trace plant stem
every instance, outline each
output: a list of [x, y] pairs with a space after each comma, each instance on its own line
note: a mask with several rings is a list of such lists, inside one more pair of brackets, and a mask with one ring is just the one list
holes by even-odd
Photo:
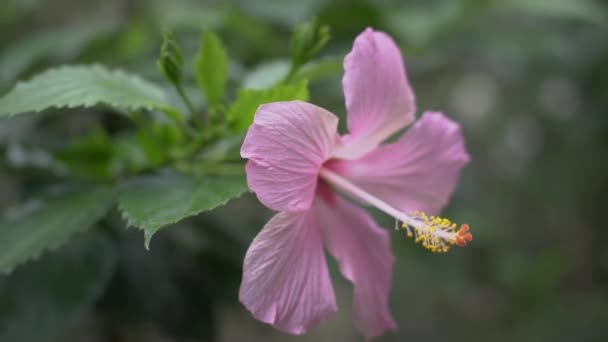
[[195, 114], [195, 110], [192, 103], [189, 99], [185, 93], [182, 86], [179, 84], [175, 84], [175, 88], [177, 91], [179, 95], [188, 108], [190, 112], [190, 113], [193, 117]]
[[200, 128], [204, 127], [204, 125], [200, 116], [196, 111], [192, 103], [186, 94], [181, 84], [175, 84], [175, 88], [177, 91], [179, 95], [188, 108], [189, 111], [192, 119], [195, 124], [198, 128]]
[[285, 84], [289, 83], [294, 77], [301, 66], [301, 64], [296, 64], [292, 63], [289, 70], [288, 74], [285, 77], [280, 83]]

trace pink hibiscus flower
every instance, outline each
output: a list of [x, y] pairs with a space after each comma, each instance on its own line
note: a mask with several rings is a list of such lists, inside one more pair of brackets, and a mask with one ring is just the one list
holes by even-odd
[[346, 196], [361, 204], [373, 206], [394, 217], [409, 234], [431, 251], [444, 252], [453, 244], [464, 246], [472, 237], [466, 224], [459, 229], [448, 220], [433, 216], [445, 205], [454, 189], [461, 169], [469, 160], [459, 125], [440, 113], [426, 112], [394, 143], [380, 144], [415, 120], [415, 99], [407, 79], [399, 48], [388, 35], [368, 28], [356, 38], [352, 51], [345, 57], [343, 85], [346, 100], [348, 135], [341, 136], [337, 133], [338, 119], [335, 115], [315, 105], [299, 101], [269, 103], [259, 107], [241, 149], [241, 157], [249, 159], [246, 168], [248, 184], [265, 206], [280, 212], [271, 219], [253, 241], [246, 254], [239, 299], [256, 318], [288, 333], [301, 334], [318, 324], [337, 309], [324, 252], [324, 247], [337, 259], [341, 273], [354, 285], [354, 314], [358, 328], [368, 339], [383, 334], [385, 330], [396, 328], [388, 303], [394, 259], [388, 232], [378, 226], [366, 212], [342, 196]]

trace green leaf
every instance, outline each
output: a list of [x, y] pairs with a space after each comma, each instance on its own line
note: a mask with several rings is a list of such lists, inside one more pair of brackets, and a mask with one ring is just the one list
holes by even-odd
[[[247, 73], [242, 80], [242, 87], [249, 89], [266, 89], [282, 82], [290, 72], [290, 61], [283, 59], [271, 61], [259, 64]], [[343, 56], [333, 56], [311, 61], [300, 67], [290, 79], [288, 83], [296, 83], [306, 79], [310, 83], [330, 77], [341, 76], [343, 73]]]
[[269, 88], [281, 82], [288, 75], [290, 68], [290, 60], [281, 59], [262, 63], [256, 66], [246, 74], [244, 76], [242, 80], [241, 87], [248, 89], [260, 89], [260, 90]]
[[145, 157], [149, 166], [157, 167], [164, 163], [175, 153], [176, 149], [183, 149], [186, 142], [184, 139], [184, 132], [177, 126], [164, 123], [150, 122], [140, 124], [140, 129], [136, 135], [137, 144]]
[[224, 47], [217, 35], [212, 32], [205, 32], [202, 37], [201, 46], [195, 58], [196, 78], [199, 86], [208, 100], [210, 105], [216, 105], [222, 100], [228, 73], [228, 57]]
[[300, 68], [295, 74], [291, 82], [296, 82], [304, 80], [308, 80], [311, 83], [318, 80], [334, 76], [341, 76], [343, 73], [343, 56], [337, 56], [335, 57], [329, 57], [321, 59], [317, 61], [311, 61]]
[[15, 212], [8, 214], [0, 223], [0, 273], [7, 273], [12, 271], [14, 267], [30, 259], [38, 257], [46, 250], [53, 249], [65, 243], [73, 233], [87, 229], [105, 214], [113, 202], [113, 191], [105, 186], [72, 186], [47, 195], [35, 201], [30, 202]]
[[113, 274], [117, 260], [114, 246], [105, 236], [93, 235], [82, 239], [78, 239], [38, 261], [24, 265], [8, 276], [0, 276], [0, 341], [23, 342], [49, 342], [59, 340], [94, 305]]
[[239, 91], [236, 101], [230, 106], [227, 112], [227, 118], [234, 126], [237, 131], [245, 131], [253, 121], [253, 117], [258, 107], [262, 104], [272, 102], [298, 100], [307, 101], [309, 97], [308, 89], [306, 79], [294, 84], [290, 84], [278, 85], [270, 89], [264, 90], [243, 89]]
[[120, 71], [111, 71], [99, 65], [91, 66], [66, 66], [46, 71], [25, 82], [20, 83], [11, 91], [0, 99], [0, 116], [8, 116], [24, 112], [39, 111], [51, 108], [73, 107], [90, 107], [99, 104], [103, 104], [122, 109], [135, 109], [139, 108], [156, 109], [164, 109], [170, 107], [167, 103], [166, 95], [161, 88], [144, 80], [137, 76]]
[[92, 179], [105, 180], [113, 179], [120, 170], [120, 166], [115, 157], [114, 147], [110, 136], [101, 128], [96, 128], [88, 134], [77, 138], [67, 143], [68, 144], [54, 155], [57, 160], [71, 175]]
[[247, 191], [247, 186], [243, 175], [202, 176], [198, 177], [169, 173], [137, 177], [129, 180], [122, 184], [119, 199], [119, 208], [130, 226], [134, 226], [144, 231], [146, 248], [149, 248], [149, 244], [153, 235], [164, 226], [175, 223], [187, 217], [195, 215], [201, 212], [210, 210]]

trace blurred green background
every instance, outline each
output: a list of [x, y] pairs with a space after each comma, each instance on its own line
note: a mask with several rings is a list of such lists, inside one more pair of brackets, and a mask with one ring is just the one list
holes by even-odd
[[[4, 0], [0, 2], [0, 95], [17, 82], [53, 65], [99, 63], [135, 72], [155, 81], [162, 79], [156, 67], [162, 27], [172, 28], [188, 62], [197, 50], [201, 29], [216, 31], [228, 48], [232, 94], [237, 86], [262, 87], [286, 73], [288, 43], [294, 24], [314, 17], [331, 28], [332, 39], [320, 54], [328, 63], [327, 70], [310, 82], [311, 101], [343, 116], [340, 60], [350, 48], [355, 37], [367, 26], [390, 33], [402, 48], [409, 77], [417, 96], [418, 108], [440, 110], [461, 123], [473, 162], [465, 169], [455, 195], [444, 214], [452, 220], [470, 224], [475, 235], [471, 246], [442, 255], [431, 254], [398, 232], [391, 232], [397, 258], [390, 305], [400, 329], [377, 340], [382, 341], [608, 341], [608, 237], [604, 215], [608, 210], [608, 6], [605, 2], [585, 0], [492, 0], [392, 1], [386, 0], [236, 1]], [[213, 212], [189, 219], [156, 235], [149, 252], [144, 249], [141, 231], [112, 228], [122, 224], [116, 210], [99, 224], [104, 237], [79, 236], [68, 245], [18, 269], [11, 276], [0, 278], [0, 339], [9, 341], [363, 341], [352, 323], [350, 285], [332, 269], [340, 312], [305, 337], [288, 336], [254, 320], [237, 301], [242, 259], [248, 244], [271, 215], [250, 193]], [[103, 110], [75, 110], [60, 116], [24, 116], [0, 121], [0, 208], [7, 209], [61, 176], [45, 169], [48, 148], [92, 130], [104, 119], [104, 126], [119, 130], [121, 124], [108, 119]], [[377, 217], [387, 229], [394, 224], [379, 213]]]

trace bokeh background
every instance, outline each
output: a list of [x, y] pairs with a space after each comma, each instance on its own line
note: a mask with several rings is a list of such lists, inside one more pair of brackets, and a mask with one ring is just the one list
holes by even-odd
[[[462, 124], [473, 162], [465, 169], [455, 195], [444, 215], [456, 221], [471, 224], [475, 239], [469, 247], [441, 255], [430, 254], [400, 232], [391, 232], [397, 259], [390, 305], [400, 328], [377, 341], [608, 341], [608, 234], [605, 227], [608, 208], [608, 7], [605, 2], [585, 0], [458, 0], [428, 1], [316, 0], [302, 1], [244, 0], [236, 1], [4, 0], [0, 2], [0, 95], [17, 82], [49, 67], [67, 63], [101, 63], [138, 73], [152, 80], [161, 80], [156, 64], [163, 26], [172, 28], [189, 62], [198, 47], [201, 30], [215, 30], [226, 44], [231, 59], [230, 86], [260, 87], [286, 72], [288, 43], [294, 24], [314, 17], [331, 28], [332, 39], [320, 54], [329, 61], [341, 59], [350, 48], [356, 35], [368, 26], [390, 33], [402, 48], [419, 108], [441, 110]], [[83, 248], [81, 235], [66, 246], [22, 267], [10, 277], [0, 278], [0, 338], [4, 341], [353, 341], [364, 340], [355, 330], [350, 309], [352, 289], [331, 264], [340, 312], [305, 337], [288, 336], [254, 320], [237, 301], [242, 259], [249, 243], [271, 214], [250, 195], [246, 195], [215, 211], [187, 220], [156, 235], [149, 252], [143, 247], [143, 233], [125, 228], [116, 211], [99, 224], [99, 234], [114, 236], [111, 243], [102, 238]], [[49, 149], [98, 126], [104, 110], [74, 110], [62, 115], [23, 116], [0, 120], [0, 208], [9, 208], [60, 177], [45, 168]], [[312, 102], [344, 115], [340, 63], [328, 63], [328, 70], [310, 83]], [[374, 212], [385, 227], [392, 228], [393, 221]], [[105, 127], [119, 130], [121, 122], [104, 122]]]

